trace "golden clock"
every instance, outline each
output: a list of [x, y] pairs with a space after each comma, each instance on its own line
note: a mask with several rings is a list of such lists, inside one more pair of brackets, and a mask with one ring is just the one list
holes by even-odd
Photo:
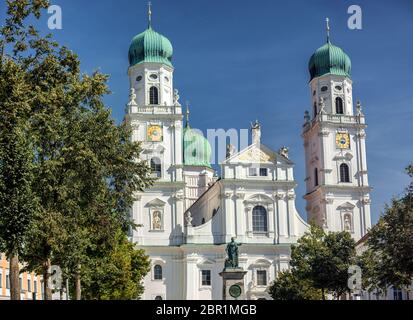
[[337, 133], [336, 136], [336, 144], [337, 148], [344, 149], [349, 149], [350, 147], [350, 137], [348, 133]]
[[163, 139], [162, 126], [158, 125], [149, 125], [147, 129], [147, 140], [151, 142], [161, 142]]

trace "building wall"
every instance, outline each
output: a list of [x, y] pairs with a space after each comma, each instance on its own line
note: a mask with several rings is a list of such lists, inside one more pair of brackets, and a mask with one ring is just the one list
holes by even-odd
[[[25, 273], [20, 274], [21, 284], [21, 300], [33, 300], [33, 293], [37, 301], [42, 299], [42, 280], [41, 276], [38, 276], [33, 273]], [[9, 262], [5, 255], [5, 254], [0, 253], [0, 300], [9, 300], [10, 298], [9, 279], [8, 281], [9, 271]], [[22, 266], [19, 267], [22, 268]]]

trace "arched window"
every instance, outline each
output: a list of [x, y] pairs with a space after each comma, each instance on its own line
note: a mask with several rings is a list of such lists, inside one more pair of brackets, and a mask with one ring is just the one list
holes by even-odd
[[313, 109], [314, 119], [316, 117], [318, 113], [317, 106], [317, 102], [314, 102]]
[[153, 86], [153, 87], [150, 88], [149, 91], [150, 104], [153, 105], [158, 105], [159, 103], [159, 99], [158, 88]]
[[158, 265], [155, 265], [154, 268], [154, 280], [161, 280], [163, 279], [162, 270], [162, 266]]
[[152, 172], [156, 177], [160, 178], [162, 174], [162, 171], [160, 159], [155, 157], [151, 159], [150, 164]]
[[316, 167], [314, 170], [314, 185], [316, 188], [319, 184], [318, 170]]
[[335, 100], [336, 110], [336, 114], [344, 114], [344, 111], [343, 102], [342, 98], [338, 97]]
[[156, 295], [155, 300], [163, 300], [162, 296], [157, 296]]
[[252, 216], [253, 232], [260, 233], [264, 233], [268, 231], [267, 222], [267, 212], [265, 208], [261, 206], [257, 206], [253, 208]]
[[349, 166], [346, 164], [341, 164], [340, 167], [340, 182], [350, 182]]

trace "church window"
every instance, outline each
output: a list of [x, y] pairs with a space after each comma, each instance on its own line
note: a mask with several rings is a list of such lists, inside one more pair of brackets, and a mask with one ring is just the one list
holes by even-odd
[[160, 159], [155, 157], [151, 159], [150, 164], [153, 175], [159, 178], [161, 177], [162, 171]]
[[265, 177], [268, 176], [268, 169], [266, 168], [260, 168], [260, 175], [261, 177]]
[[267, 284], [267, 271], [265, 270], [257, 270], [257, 285], [260, 286], [266, 286]]
[[321, 89], [322, 92], [324, 92], [328, 91], [328, 87], [327, 86], [323, 86]]
[[138, 76], [136, 79], [137, 83], [138, 82], [142, 80], [142, 76]]
[[265, 208], [261, 206], [257, 206], [253, 209], [252, 216], [253, 232], [258, 233], [264, 233], [268, 231], [267, 220], [267, 212]]
[[314, 170], [314, 185], [316, 188], [319, 184], [318, 171], [318, 170], [316, 167]]
[[342, 87], [338, 85], [334, 87], [336, 88], [335, 89], [338, 91], [342, 91]]
[[403, 300], [402, 290], [398, 289], [400, 288], [393, 287], [393, 294], [394, 300]]
[[257, 168], [249, 168], [249, 173], [248, 171], [249, 176], [253, 176], [253, 177], [257, 176]]
[[10, 289], [10, 276], [8, 275], [6, 275], [6, 289]]
[[158, 105], [159, 103], [159, 97], [158, 88], [153, 86], [149, 89], [150, 106], [151, 105]]
[[350, 181], [349, 166], [346, 164], [341, 164], [340, 167], [340, 182], [347, 183], [351, 182]]
[[343, 102], [342, 98], [338, 97], [335, 100], [336, 110], [336, 114], [344, 114]]
[[211, 271], [209, 270], [203, 270], [201, 271], [202, 279], [202, 286], [211, 286]]
[[163, 278], [163, 273], [162, 266], [158, 265], [155, 265], [154, 270], [154, 280], [162, 280]]
[[154, 80], [158, 79], [158, 76], [156, 74], [152, 74], [148, 77], [150, 77], [150, 79]]
[[163, 300], [162, 296], [156, 296], [154, 300]]

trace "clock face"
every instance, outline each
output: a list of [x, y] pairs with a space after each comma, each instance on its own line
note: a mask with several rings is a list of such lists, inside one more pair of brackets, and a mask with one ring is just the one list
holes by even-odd
[[147, 140], [151, 142], [160, 142], [163, 140], [162, 127], [163, 126], [157, 125], [149, 125], [147, 131]]
[[348, 133], [337, 133], [336, 138], [336, 144], [338, 148], [343, 149], [349, 149], [350, 147], [350, 138]]

